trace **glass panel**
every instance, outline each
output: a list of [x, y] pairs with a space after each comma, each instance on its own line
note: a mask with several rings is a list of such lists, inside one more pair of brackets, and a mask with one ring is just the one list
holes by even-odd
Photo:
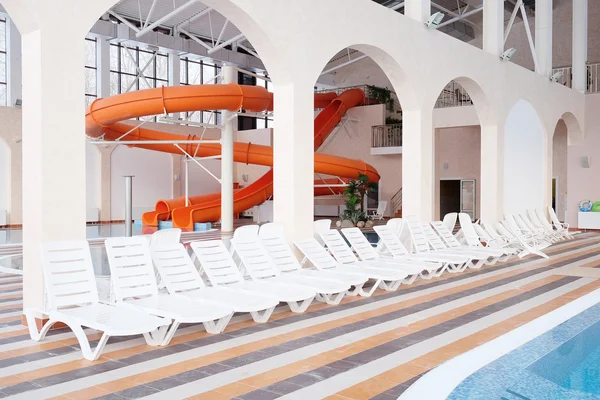
[[133, 74], [137, 74], [136, 67], [136, 63], [135, 59], [136, 55], [136, 49], [126, 49], [125, 47], [121, 47], [121, 72], [124, 72]]
[[267, 122], [267, 127], [270, 128], [274, 128], [274, 120], [270, 119], [268, 119]]
[[89, 107], [91, 104], [96, 98], [97, 97], [91, 96], [86, 95], [85, 98], [86, 107]]
[[[144, 79], [139, 79], [139, 83], [138, 81], [140, 91], [141, 90], [146, 89], [150, 89], [155, 87], [155, 80], [152, 78], [148, 78]], [[133, 89], [131, 90], [135, 90], [137, 89]]]
[[6, 52], [6, 27], [7, 25], [5, 21], [1, 21], [0, 24], [0, 51]]
[[221, 125], [221, 113], [219, 112], [215, 112], [216, 121], [213, 117], [213, 121], [215, 121], [216, 122], [212, 122], [217, 125]]
[[115, 95], [120, 93], [119, 80], [119, 74], [111, 71], [110, 76], [110, 93], [111, 95]]
[[470, 215], [472, 219], [474, 219], [475, 203], [475, 180], [461, 180], [461, 212], [464, 212]]
[[192, 62], [188, 62], [188, 79], [187, 83], [191, 85], [197, 85], [202, 84], [201, 79], [201, 68], [200, 64]]
[[168, 81], [168, 57], [166, 56], [158, 55], [156, 61], [156, 77], [163, 80]]
[[119, 69], [119, 58], [118, 60], [119, 54], [119, 47], [111, 44], [110, 49], [110, 69], [113, 71], [118, 71]]
[[216, 82], [214, 80], [215, 74], [215, 67], [211, 65], [203, 65], [203, 83], [207, 84], [211, 84]]
[[187, 62], [184, 60], [180, 60], [180, 84], [187, 84]]
[[85, 41], [85, 66], [90, 67], [96, 67], [96, 41], [87, 39]]
[[85, 68], [85, 94], [92, 95], [96, 95], [97, 93], [97, 79], [96, 81], [97, 70], [89, 68]]
[[6, 83], [6, 53], [0, 53], [0, 83]]
[[[126, 75], [122, 74], [121, 76], [121, 80], [120, 93], [125, 93], [128, 91], [132, 91], [137, 90], [137, 85], [133, 82], [135, 82], [136, 78], [135, 76]], [[129, 86], [133, 83], [131, 87]]]
[[139, 68], [144, 71], [144, 75], [147, 77], [155, 77], [154, 65], [155, 67], [155, 61], [153, 58], [153, 54], [141, 51], [139, 53]]
[[6, 84], [0, 84], [0, 105], [2, 106], [6, 106], [7, 104], [7, 88]]
[[257, 118], [256, 121], [256, 125], [257, 129], [263, 129], [267, 127], [266, 124], [266, 119], [262, 118]]

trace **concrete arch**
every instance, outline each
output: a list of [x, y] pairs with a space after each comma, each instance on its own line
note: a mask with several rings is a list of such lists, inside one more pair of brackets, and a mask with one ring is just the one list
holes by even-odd
[[[556, 120], [555, 127], [561, 118], [567, 127], [568, 141], [568, 145], [579, 145], [583, 143], [584, 139], [584, 133], [580, 123], [575, 115], [571, 112], [567, 111], [568, 112], [563, 113], [557, 122]], [[554, 130], [552, 130], [552, 134], [554, 135]]]
[[11, 210], [11, 171], [12, 153], [10, 145], [3, 137], [0, 137], [0, 210], [6, 210], [9, 214]]

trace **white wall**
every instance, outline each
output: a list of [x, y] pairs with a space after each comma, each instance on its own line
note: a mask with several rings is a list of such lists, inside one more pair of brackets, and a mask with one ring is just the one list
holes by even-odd
[[123, 220], [125, 215], [124, 198], [124, 175], [134, 175], [133, 182], [133, 198], [134, 218], [139, 219], [142, 211], [152, 211], [157, 200], [172, 198], [172, 159], [170, 154], [141, 149], [120, 146], [112, 152], [111, 163], [111, 220]]
[[86, 146], [86, 205], [87, 209], [100, 209], [101, 205], [101, 174], [100, 167], [101, 159], [99, 151], [96, 148], [96, 146], [88, 143]]
[[9, 146], [0, 138], [0, 210], [10, 211], [10, 183], [11, 185], [10, 176], [10, 172], [11, 154]]
[[521, 213], [531, 208], [543, 208], [544, 204], [543, 147], [543, 130], [535, 109], [526, 100], [520, 100], [512, 108], [506, 120], [505, 126], [504, 149], [504, 212], [509, 213]]
[[[201, 167], [193, 161], [190, 161], [188, 166], [189, 170], [189, 196], [196, 196], [220, 191], [221, 189], [220, 183], [215, 179]], [[202, 165], [218, 178], [221, 178], [221, 161], [217, 159], [210, 159], [199, 161], [201, 165]], [[181, 161], [181, 195], [185, 195], [185, 160], [182, 156]]]

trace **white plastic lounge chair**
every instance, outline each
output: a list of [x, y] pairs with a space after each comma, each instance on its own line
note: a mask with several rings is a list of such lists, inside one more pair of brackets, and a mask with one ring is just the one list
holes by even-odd
[[560, 234], [570, 239], [574, 238], [570, 232], [569, 231], [569, 224], [560, 222], [553, 208], [549, 206], [548, 209], [548, 213], [555, 228]]
[[519, 258], [521, 258], [528, 254], [534, 254], [542, 257], [548, 259], [549, 257], [544, 253], [540, 251], [550, 245], [549, 242], [541, 240], [531, 236], [525, 236], [521, 230], [518, 227], [512, 215], [508, 214], [507, 213], [506, 218], [507, 227], [514, 236], [520, 243], [523, 250], [519, 254]]
[[340, 230], [352, 247], [337, 248], [335, 252], [332, 250], [333, 255], [338, 261], [343, 262], [342, 259], [356, 259], [352, 253], [352, 249], [366, 265], [376, 267], [381, 266], [386, 267], [390, 265], [407, 273], [408, 277], [402, 282], [406, 284], [410, 284], [414, 282], [417, 277], [424, 277], [428, 278], [434, 275], [443, 265], [438, 262], [430, 262], [422, 260], [416, 260], [403, 257], [391, 258], [393, 257], [382, 257], [358, 228], [347, 228]]
[[235, 264], [223, 242], [219, 240], [211, 240], [213, 241], [191, 242], [191, 247], [198, 259], [204, 272], [207, 276], [212, 286], [222, 286], [243, 291], [250, 291], [256, 294], [267, 296], [288, 304], [292, 312], [300, 313], [306, 310], [316, 295], [316, 291], [306, 287], [297, 285], [291, 285], [259, 280], [245, 280], [240, 271]]
[[489, 262], [490, 258], [489, 254], [480, 252], [476, 250], [472, 250], [465, 248], [449, 248], [429, 224], [423, 224], [423, 230], [431, 247], [435, 253], [449, 255], [454, 255], [467, 257], [469, 261], [467, 264], [468, 268], [477, 269], [481, 268], [485, 264]]
[[[374, 285], [368, 290], [363, 288], [359, 294], [365, 297], [371, 296], [375, 290], [379, 287], [387, 291], [395, 291], [407, 275], [403, 272], [387, 268], [375, 268], [363, 267], [356, 263], [352, 264], [342, 264], [336, 261], [330, 253], [325, 250], [314, 238], [306, 239], [293, 242], [315, 268], [324, 271], [330, 271], [338, 273], [351, 274], [355, 274], [359, 276], [368, 276], [368, 278], [376, 281]], [[342, 241], [343, 240], [336, 229], [336, 232]]]
[[532, 213], [528, 212], [522, 214], [519, 216], [522, 222], [528, 227], [530, 231], [534, 232], [538, 232], [541, 237], [553, 243], [558, 242], [565, 239], [553, 231], [549, 231], [541, 224], [537, 218], [537, 216], [533, 212], [534, 219], [530, 218]]
[[336, 305], [340, 303], [347, 291], [350, 290], [350, 285], [342, 282], [299, 274], [289, 273], [283, 273], [277, 266], [257, 236], [253, 238], [244, 238], [243, 240], [233, 239], [232, 244], [235, 248], [251, 278], [255, 281], [266, 282], [276, 285], [284, 284], [289, 286], [290, 290], [295, 289], [299, 290], [305, 288], [309, 289], [306, 296], [310, 293], [316, 300], [332, 305]]
[[259, 231], [258, 236], [261, 238], [268, 238], [279, 237], [284, 238], [284, 226], [279, 223], [274, 223], [272, 222], [261, 225]]
[[372, 219], [382, 220], [384, 217], [388, 202], [386, 201], [379, 201], [377, 209], [371, 216]]
[[[42, 341], [51, 327], [57, 323], [64, 323], [73, 331], [78, 341], [84, 358], [91, 361], [97, 360], [108, 340], [112, 336], [143, 335], [148, 345], [155, 346], [161, 344], [172, 320], [150, 315], [143, 311], [121, 304], [105, 304], [100, 302], [88, 242], [82, 241], [58, 242], [46, 243], [41, 246], [41, 254], [48, 308], [47, 312], [28, 308], [24, 310], [31, 338], [36, 341]], [[103, 332], [102, 337], [93, 351], [83, 329], [85, 327]], [[48, 320], [38, 332], [35, 318], [36, 313], [50, 316]]]
[[384, 255], [390, 254], [389, 255], [396, 259], [423, 261], [432, 263], [436, 263], [440, 266], [435, 272], [429, 275], [422, 274], [422, 279], [429, 279], [440, 276], [447, 270], [450, 268], [448, 262], [444, 261], [442, 257], [425, 253], [409, 253], [404, 245], [388, 226], [374, 226], [375, 231], [379, 237], [379, 246], [377, 250], [380, 253]]
[[542, 229], [534, 227], [528, 220], [519, 214], [512, 214], [513, 217], [517, 225], [521, 230], [521, 231], [534, 237], [541, 240], [546, 240], [552, 243], [555, 239], [551, 237]]
[[241, 239], [249, 237], [254, 237], [258, 235], [260, 227], [259, 225], [246, 225], [238, 227], [234, 232], [233, 237], [233, 238], [240, 239]]
[[[482, 245], [480, 236], [475, 228], [481, 228], [483, 234], [486, 238], [488, 240], [486, 232], [478, 225], [473, 223], [470, 216], [465, 213], [459, 213], [459, 220], [463, 234], [463, 237], [466, 243], [465, 249], [466, 248], [479, 251], [485, 254], [486, 253], [495, 260], [490, 265], [491, 265], [497, 261], [503, 262], [508, 260], [511, 255], [515, 255], [518, 251], [515, 249], [508, 247], [500, 249]], [[460, 248], [460, 244], [454, 237], [450, 237], [450, 232], [443, 232], [444, 228], [441, 228], [438, 232], [445, 240], [449, 247], [454, 248]]]
[[143, 236], [106, 239], [105, 243], [111, 274], [111, 280], [117, 302], [134, 306], [150, 314], [170, 318], [173, 322], [161, 345], [167, 345], [170, 341], [181, 323], [202, 323], [207, 332], [214, 334], [221, 333], [225, 328], [233, 315], [233, 311], [230, 307], [217, 303], [201, 300], [193, 300], [184, 296], [159, 293], [148, 243]]
[[322, 219], [320, 220], [315, 220], [313, 225], [314, 229], [314, 236], [317, 241], [322, 245], [325, 246], [325, 245], [320, 236], [320, 234], [329, 231], [331, 228], [332, 221], [329, 219]]
[[269, 254], [271, 258], [278, 268], [285, 274], [309, 276], [307, 277], [330, 280], [348, 285], [355, 288], [347, 291], [345, 295], [352, 296], [358, 295], [361, 291], [363, 286], [369, 278], [363, 275], [306, 268], [302, 268], [295, 255], [282, 234], [282, 230], [275, 226], [283, 227], [281, 225], [273, 223], [274, 226], [264, 231], [261, 229], [259, 236], [262, 244]]
[[553, 229], [546, 219], [540, 220], [538, 215], [534, 209], [530, 209], [527, 211], [529, 219], [533, 225], [544, 231], [547, 236], [553, 239], [552, 241], [555, 242], [561, 241], [567, 239], [565, 237]]
[[[491, 247], [500, 248], [508, 247], [518, 249], [516, 250], [521, 250], [522, 248], [515, 237], [513, 241], [513, 235], [506, 236], [504, 233], [510, 233], [504, 228], [504, 232], [500, 233], [495, 225], [488, 223], [484, 220], [480, 220], [480, 223], [485, 230], [491, 237], [490, 244]], [[500, 225], [503, 227], [501, 223]]]
[[507, 256], [515, 255], [519, 252], [519, 248], [507, 246], [504, 241], [498, 241], [492, 237], [490, 233], [485, 229], [480, 219], [477, 223], [473, 223], [472, 226], [479, 237], [480, 241], [484, 248], [493, 249], [502, 249]]
[[422, 225], [418, 218], [410, 216], [405, 218], [412, 240], [413, 247], [416, 253], [421, 254], [425, 254], [429, 257], [438, 257], [438, 260], [447, 264], [448, 271], [454, 273], [464, 271], [472, 261], [469, 257], [465, 255], [451, 254], [447, 252], [431, 251], [430, 244]]
[[536, 209], [531, 211], [536, 214], [538, 222], [543, 226], [544, 226], [547, 232], [552, 232], [554, 235], [562, 240], [569, 240], [574, 238], [567, 230], [564, 231], [556, 230], [553, 224], [550, 222], [548, 220], [542, 209]]
[[215, 286], [207, 287], [195, 267], [187, 251], [181, 243], [158, 246], [152, 249], [152, 256], [154, 263], [170, 293], [183, 295], [196, 299], [209, 300], [224, 304], [232, 308], [234, 312], [246, 312], [250, 313], [254, 321], [260, 323], [267, 322], [279, 301], [273, 298], [259, 295], [251, 292], [245, 292], [221, 286]]
[[180, 243], [181, 233], [181, 229], [177, 228], [173, 228], [171, 229], [167, 229], [159, 230], [153, 233], [150, 237], [150, 248], [159, 247], [165, 245], [170, 245]]
[[456, 226], [457, 221], [458, 217], [458, 213], [454, 212], [445, 215], [442, 222], [451, 233], [453, 233]]

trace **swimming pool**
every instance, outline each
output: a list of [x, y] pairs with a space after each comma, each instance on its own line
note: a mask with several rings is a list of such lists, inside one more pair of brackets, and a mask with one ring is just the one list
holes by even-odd
[[427, 373], [411, 386], [399, 399], [406, 400], [436, 399], [464, 400], [468, 399], [535, 400], [564, 400], [600, 400], [600, 288], [482, 345], [445, 362]]
[[472, 399], [505, 399], [509, 400], [540, 399], [600, 399], [600, 304], [584, 311], [484, 367], [470, 376], [457, 386], [448, 398], [453, 400]]

